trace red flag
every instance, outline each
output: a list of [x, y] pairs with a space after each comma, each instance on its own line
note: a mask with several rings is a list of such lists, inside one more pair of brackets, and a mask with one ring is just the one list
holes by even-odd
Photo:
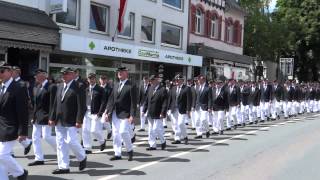
[[124, 17], [126, 8], [127, 0], [118, 0], [120, 1], [120, 5], [118, 19], [117, 29], [119, 33], [123, 31], [124, 27], [123, 29], [124, 21]]

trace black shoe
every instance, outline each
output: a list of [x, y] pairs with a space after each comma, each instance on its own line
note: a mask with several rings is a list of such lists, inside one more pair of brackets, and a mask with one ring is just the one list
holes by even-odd
[[237, 125], [234, 125], [234, 129], [236, 130], [237, 129]]
[[227, 128], [226, 131], [231, 131], [231, 128]]
[[136, 140], [136, 135], [135, 135], [131, 138], [131, 142], [134, 143]]
[[185, 137], [184, 140], [184, 144], [187, 145], [188, 143], [188, 137]]
[[133, 159], [133, 151], [132, 150], [128, 152], [128, 161], [132, 161]]
[[255, 124], [258, 124], [258, 121], [255, 121]]
[[267, 121], [271, 120], [269, 119], [271, 118], [267, 117]]
[[110, 162], [111, 161], [121, 160], [123, 158], [120, 156], [114, 156], [110, 158]]
[[202, 139], [202, 135], [198, 135], [200, 136], [195, 136], [194, 139]]
[[138, 132], [144, 132], [146, 130], [144, 129], [139, 129]]
[[222, 131], [220, 131], [220, 135], [223, 135], [224, 132]]
[[243, 123], [242, 126], [245, 127], [246, 125], [247, 124]]
[[259, 121], [262, 123], [263, 123], [266, 121], [264, 120]]
[[80, 144], [83, 148], [83, 140], [81, 140]]
[[196, 130], [196, 128], [191, 128], [191, 130]]
[[30, 163], [29, 162], [28, 166], [35, 166], [40, 165], [44, 165], [44, 161], [35, 161]]
[[190, 125], [188, 124], [190, 123], [185, 123], [186, 126]]
[[212, 127], [212, 125], [209, 125], [209, 127]]
[[85, 154], [92, 154], [92, 151], [90, 150], [85, 150]]
[[167, 128], [167, 125], [166, 125], [164, 126], [163, 127], [163, 128]]
[[27, 155], [30, 151], [32, 145], [32, 141], [24, 150], [24, 155]]
[[179, 140], [175, 140], [177, 141], [172, 142], [172, 144], [181, 144], [181, 141]]
[[108, 141], [112, 136], [112, 132], [111, 132], [109, 133], [108, 133], [107, 137]]
[[15, 158], [15, 155], [13, 154], [10, 155], [14, 158]]
[[145, 149], [148, 151], [152, 151], [157, 149], [154, 147], [149, 147]]
[[93, 139], [93, 141], [97, 142], [98, 140], [97, 139]]
[[70, 169], [57, 169], [53, 171], [52, 174], [66, 174], [70, 173]]
[[210, 132], [209, 130], [206, 134], [206, 138], [209, 138], [210, 136]]
[[161, 144], [161, 150], [165, 150], [166, 148], [166, 142], [165, 142]]
[[280, 115], [277, 116], [278, 120], [280, 119]]
[[86, 167], [87, 161], [87, 157], [85, 157], [85, 159], [81, 161], [80, 160], [79, 167], [79, 171], [81, 171], [85, 169]]
[[104, 143], [100, 145], [100, 151], [103, 151], [105, 149], [106, 145], [106, 140], [104, 140]]
[[24, 169], [24, 173], [20, 176], [17, 177], [17, 180], [27, 180], [28, 175], [28, 171]]
[[254, 122], [250, 122], [249, 125], [252, 125], [253, 123]]
[[218, 132], [213, 132], [212, 135], [218, 135], [220, 133]]

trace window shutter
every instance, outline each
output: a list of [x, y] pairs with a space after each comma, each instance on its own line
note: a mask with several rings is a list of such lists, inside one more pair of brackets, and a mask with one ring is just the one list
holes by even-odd
[[232, 39], [233, 44], [237, 44], [238, 38], [238, 27], [239, 29], [238, 23], [235, 23], [233, 26], [233, 33], [232, 31], [233, 35], [233, 41]]
[[192, 33], [195, 33], [196, 25], [196, 7], [193, 5], [191, 5], [191, 9], [190, 13], [192, 14], [190, 14], [191, 20], [191, 28], [190, 29]]
[[229, 25], [228, 21], [227, 20], [226, 18], [225, 20], [225, 36], [224, 41], [227, 42], [227, 33], [228, 35], [227, 30], [227, 29]]
[[222, 16], [220, 16], [218, 22], [218, 39], [221, 40], [222, 24]]
[[209, 9], [207, 12], [206, 10], [205, 19], [205, 31], [204, 35], [208, 37], [210, 37], [211, 31], [211, 15]]
[[238, 45], [241, 46], [242, 44], [242, 25], [240, 25], [239, 28], [238, 43]]

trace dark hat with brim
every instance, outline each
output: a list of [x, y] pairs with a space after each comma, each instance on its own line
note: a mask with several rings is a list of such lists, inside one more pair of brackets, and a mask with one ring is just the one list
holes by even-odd
[[20, 67], [16, 66], [12, 66], [12, 70], [16, 70], [20, 71], [22, 69]]
[[0, 64], [0, 68], [3, 69], [12, 69], [12, 66], [9, 66], [11, 65], [3, 61], [1, 61]]
[[149, 80], [154, 80], [158, 78], [158, 76], [156, 75], [151, 75], [149, 78]]
[[181, 74], [177, 74], [175, 77], [176, 80], [184, 79], [184, 78]]
[[100, 75], [100, 79], [107, 79], [107, 76], [105, 75]]
[[88, 77], [89, 79], [94, 78], [96, 78], [96, 74], [94, 73], [89, 73]]
[[129, 70], [125, 67], [120, 67], [116, 70], [117, 72], [122, 71], [127, 71]]
[[40, 73], [46, 73], [48, 72], [42, 69], [36, 69], [35, 71], [35, 75], [36, 75]]
[[69, 67], [65, 67], [61, 69], [60, 73], [64, 74], [72, 72], [75, 72], [74, 69], [73, 69]]

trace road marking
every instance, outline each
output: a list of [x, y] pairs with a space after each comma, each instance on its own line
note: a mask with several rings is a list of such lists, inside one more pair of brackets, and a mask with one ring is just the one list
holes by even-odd
[[[126, 174], [149, 167], [168, 160], [174, 158], [189, 154], [196, 151], [208, 148], [214, 145], [224, 143], [233, 139], [239, 138], [248, 135], [253, 134], [259, 131], [264, 130], [270, 129], [271, 127], [275, 127], [281, 125], [287, 124], [287, 122], [282, 122], [267, 127], [263, 127], [257, 130], [250, 131], [243, 134], [237, 135], [234, 136], [227, 139], [217, 141], [207, 145], [200, 146], [194, 149], [187, 151], [175, 154], [165, 158], [155, 161], [151, 162], [138, 166], [132, 168], [122, 172], [119, 174], [111, 175], [97, 179], [100, 180], [108, 180], [113, 179], [118, 177], [122, 174]], [[320, 116], [320, 115], [316, 115], [319, 116]]]

